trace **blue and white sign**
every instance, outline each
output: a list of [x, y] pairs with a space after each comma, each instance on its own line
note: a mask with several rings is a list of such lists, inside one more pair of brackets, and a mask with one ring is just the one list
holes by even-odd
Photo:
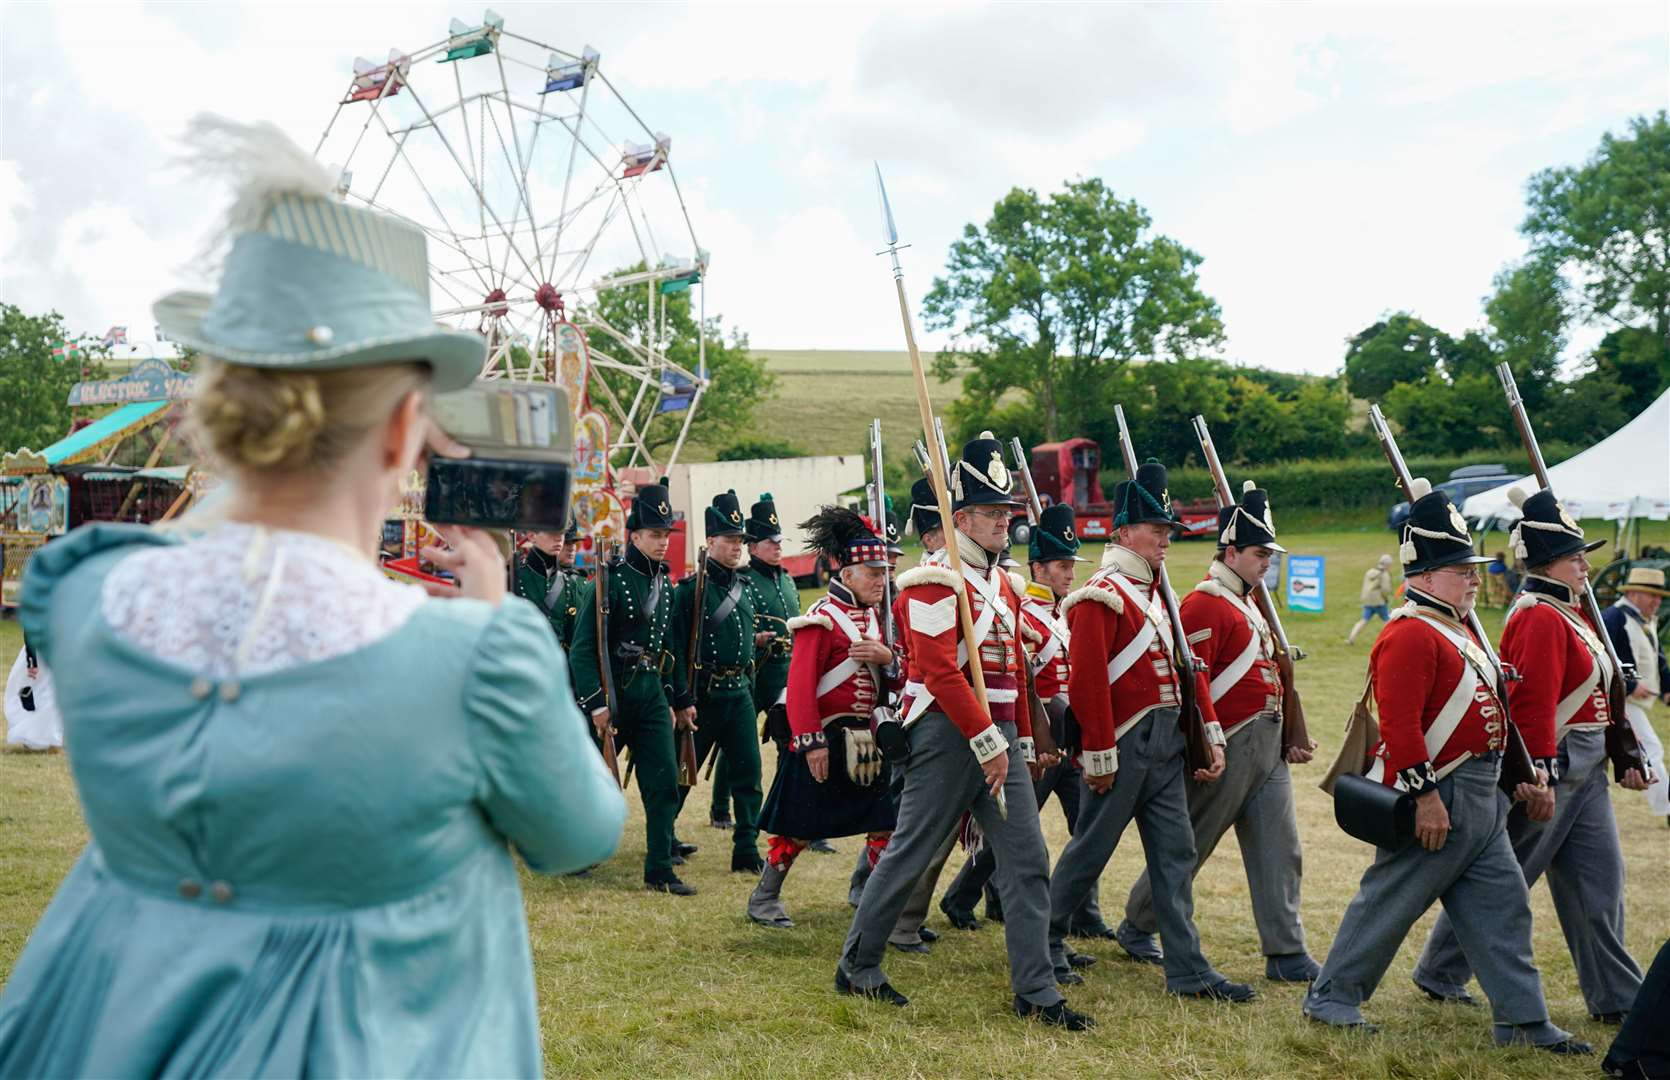
[[1292, 611], [1322, 612], [1324, 608], [1325, 557], [1291, 554], [1287, 561], [1287, 606]]

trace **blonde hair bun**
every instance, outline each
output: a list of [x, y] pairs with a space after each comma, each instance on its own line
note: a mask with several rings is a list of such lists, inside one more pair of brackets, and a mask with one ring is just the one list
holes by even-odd
[[400, 400], [427, 384], [428, 368], [413, 362], [319, 371], [295, 371], [204, 361], [190, 408], [191, 423], [217, 461], [235, 471], [272, 474], [327, 470], [338, 463], [388, 417]]

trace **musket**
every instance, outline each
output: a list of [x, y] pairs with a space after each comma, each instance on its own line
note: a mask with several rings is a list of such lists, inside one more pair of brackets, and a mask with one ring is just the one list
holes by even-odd
[[[949, 488], [952, 478], [952, 467], [946, 444], [942, 419], [936, 415], [933, 419], [933, 432], [945, 481]], [[946, 522], [951, 521], [947, 517]]]
[[[707, 549], [704, 544], [698, 551], [696, 575], [693, 593], [692, 620], [686, 647], [686, 669], [689, 690], [693, 698], [698, 694], [696, 687], [700, 669], [699, 659], [703, 625], [705, 621], [705, 592], [707, 581]], [[700, 768], [696, 758], [693, 735], [688, 729], [677, 733], [677, 784], [682, 787], [694, 787], [697, 782]]]
[[[1167, 613], [1172, 637], [1172, 654], [1179, 685], [1179, 724], [1185, 738], [1185, 758], [1190, 771], [1208, 771], [1214, 764], [1199, 704], [1197, 678], [1203, 667], [1193, 653], [1181, 620], [1179, 606], [1163, 561], [1155, 572], [1155, 588]], [[1115, 404], [1115, 414], [1122, 456], [1131, 484], [1137, 483], [1138, 464], [1122, 405]]]
[[[1611, 674], [1607, 688], [1609, 720], [1605, 733], [1606, 752], [1613, 765], [1615, 778], [1621, 782], [1630, 768], [1637, 769], [1643, 779], [1651, 780], [1652, 771], [1626, 713], [1627, 692], [1625, 683], [1626, 675], [1633, 672], [1633, 666], [1623, 663], [1602, 620], [1601, 611], [1590, 581], [1585, 578], [1581, 595], [1582, 607], [1602, 643], [1611, 666]], [[1539, 444], [1509, 364], [1504, 362], [1497, 365], [1497, 372], [1523, 445], [1531, 462], [1533, 472], [1540, 488], [1551, 488], [1548, 472]]]
[[[886, 499], [884, 490], [881, 421], [876, 417], [871, 424], [869, 441], [871, 482], [868, 486], [869, 504], [871, 517], [885, 544], [886, 536]], [[893, 615], [895, 588], [891, 568], [885, 575], [883, 602], [879, 618], [883, 643], [895, 657], [885, 670], [889, 683], [899, 670], [896, 652], [897, 633]], [[880, 697], [887, 699], [891, 696], [890, 691], [884, 686]]]
[[[1294, 663], [1304, 658], [1304, 652], [1290, 643], [1275, 604], [1264, 581], [1260, 579], [1251, 590], [1261, 614], [1270, 628], [1275, 648], [1275, 661], [1282, 688], [1282, 725], [1284, 750], [1312, 751], [1315, 747], [1309, 736], [1303, 706], [1294, 681]], [[1219, 508], [1234, 507], [1236, 502], [1211, 436], [1207, 422], [1201, 414], [1193, 418], [1194, 428], [1212, 478]]]
[[[1496, 676], [1494, 688], [1506, 722], [1503, 768], [1497, 785], [1511, 797], [1521, 782], [1535, 786], [1539, 783], [1536, 767], [1530, 757], [1521, 732], [1511, 718], [1507, 688], [1509, 675], [1498, 657], [1476, 610], [1468, 611], [1467, 624], [1487, 657]], [[1405, 498], [1412, 505], [1415, 500], [1412, 487], [1413, 478], [1386, 419], [1377, 404], [1370, 404], [1370, 423], [1393, 470]]]
[[[1049, 716], [1036, 691], [1036, 673], [1031, 656], [1027, 654], [1021, 635], [1016, 632], [1017, 647], [1021, 653], [1022, 668], [1028, 695], [1032, 703], [1032, 723], [1035, 752], [1039, 755], [1061, 755], [1061, 749], [1054, 739]], [[1015, 461], [1015, 472], [1021, 477], [1026, 498], [1025, 506], [1030, 526], [1035, 530], [1039, 525], [1042, 509], [1020, 438], [1014, 437], [1011, 441], [1011, 451]]]
[[[878, 164], [876, 174], [886, 247], [882, 253], [890, 256], [897, 296], [925, 441], [932, 456], [933, 469], [930, 475], [940, 516], [947, 535], [946, 555], [949, 568], [960, 584], [964, 571], [956, 540], [949, 494], [949, 469], [942, 429], [933, 413], [924, 368], [917, 345], [898, 252], [901, 248]], [[968, 644], [968, 658], [972, 688], [980, 711], [990, 719], [990, 710], [980, 651], [976, 644], [968, 588], [953, 589], [956, 598], [961, 639]], [[1003, 790], [1000, 786], [994, 795], [1000, 813], [1006, 817], [1007, 811]]]
[[599, 745], [604, 761], [614, 778], [625, 788], [617, 760], [613, 725], [618, 715], [618, 697], [612, 671], [611, 654], [608, 638], [608, 624], [610, 609], [608, 597], [609, 583], [609, 559], [599, 543], [595, 547], [599, 553], [594, 580], [595, 614], [600, 682], [610, 719], [599, 736]]

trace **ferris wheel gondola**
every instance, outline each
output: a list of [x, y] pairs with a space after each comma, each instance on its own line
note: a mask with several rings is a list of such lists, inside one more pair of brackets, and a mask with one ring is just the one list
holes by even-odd
[[[674, 169], [671, 137], [649, 127], [604, 72], [601, 54], [588, 46], [575, 53], [519, 35], [489, 10], [479, 21], [453, 20], [446, 36], [420, 50], [391, 49], [385, 64], [356, 60], [349, 85], [313, 151], [339, 171], [339, 197], [412, 221], [429, 235], [432, 297], [437, 319], [482, 333], [489, 343], [482, 378], [556, 382], [565, 385], [575, 408], [583, 497], [609, 488], [609, 454], [619, 450], [621, 463], [666, 468], [677, 459], [707, 383], [704, 342], [692, 370], [666, 355], [667, 298], [702, 283], [710, 260], [698, 242]], [[612, 326], [596, 301], [601, 290], [644, 289], [649, 327]], [[643, 435], [651, 420], [670, 411], [683, 411], [681, 431], [668, 458], [657, 461]], [[621, 372], [628, 378], [603, 380], [601, 371]]]

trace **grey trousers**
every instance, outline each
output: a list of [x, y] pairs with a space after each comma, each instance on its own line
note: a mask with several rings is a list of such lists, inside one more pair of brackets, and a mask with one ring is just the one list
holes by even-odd
[[1006, 913], [1005, 933], [1013, 993], [1026, 1002], [1046, 1006], [1062, 1000], [1055, 983], [1048, 950], [1048, 860], [1033, 799], [1029, 772], [1016, 745], [1013, 724], [998, 725], [1010, 745], [1004, 790], [1008, 817], [1000, 817], [995, 799], [985, 790], [983, 774], [962, 733], [942, 714], [930, 711], [912, 729], [909, 761], [904, 766], [903, 792], [895, 831], [869, 879], [842, 951], [839, 967], [856, 988], [874, 988], [887, 981], [881, 967], [889, 934], [926, 868], [965, 810], [971, 810], [987, 841], [999, 851], [997, 882]]
[[897, 945], [914, 945], [922, 943], [921, 928], [929, 913], [938, 880], [958, 840], [958, 818], [951, 821], [951, 828], [914, 886], [889, 935], [889, 943]]
[[[1555, 817], [1547, 823], [1533, 823], [1519, 806], [1508, 817], [1508, 836], [1528, 887], [1546, 874], [1556, 913], [1573, 959], [1583, 997], [1592, 1015], [1628, 1011], [1641, 985], [1643, 975], [1624, 944], [1624, 865], [1608, 790], [1604, 731], [1571, 732], [1561, 741]], [[1415, 983], [1447, 996], [1460, 995], [1473, 972], [1449, 917], [1441, 915], [1433, 928], [1414, 973]]]
[[1438, 791], [1449, 813], [1451, 830], [1442, 849], [1430, 853], [1416, 841], [1396, 852], [1380, 848], [1345, 913], [1326, 962], [1303, 1002], [1305, 1014], [1332, 1024], [1361, 1022], [1360, 1008], [1373, 994], [1412, 926], [1434, 903], [1440, 901], [1468, 955], [1478, 958], [1478, 978], [1490, 1001], [1501, 1042], [1503, 1026], [1547, 1023], [1548, 1013], [1539, 974], [1532, 960], [1531, 937], [1532, 917], [1526, 884], [1513, 855], [1506, 829], [1509, 799], [1497, 789], [1498, 754], [1465, 762], [1438, 783]]
[[[932, 897], [944, 867], [957, 842], [957, 822], [953, 822], [950, 830], [913, 889], [889, 937], [890, 944], [910, 946], [923, 944], [921, 929], [931, 908]], [[861, 848], [849, 882], [849, 905], [857, 909], [872, 871], [866, 848]]]
[[[1064, 941], [1073, 915], [1101, 875], [1127, 827], [1135, 819], [1142, 841], [1149, 873], [1160, 901], [1155, 908], [1163, 949], [1167, 988], [1176, 992], [1193, 992], [1226, 981], [1204, 958], [1193, 919], [1192, 876], [1197, 861], [1184, 790], [1184, 743], [1176, 708], [1151, 711], [1118, 741], [1119, 761], [1112, 788], [1105, 796], [1093, 793], [1080, 774], [1081, 793], [1078, 826], [1058, 860], [1050, 884], [1051, 917], [1049, 931], [1050, 956], [1057, 971], [1069, 971]], [[998, 853], [1001, 875], [1003, 855]]]
[[[1265, 956], [1285, 956], [1306, 953], [1306, 942], [1299, 915], [1302, 862], [1289, 769], [1283, 755], [1280, 715], [1261, 715], [1246, 723], [1227, 740], [1225, 773], [1213, 784], [1200, 784], [1185, 776], [1185, 789], [1196, 849], [1196, 875], [1232, 825], [1235, 830], [1249, 887], [1252, 911]], [[1146, 870], [1133, 886], [1126, 905], [1125, 919], [1146, 934], [1157, 930], [1150, 876]]]
[[[996, 870], [996, 855], [989, 846], [983, 846], [977, 854], [966, 860], [946, 892], [944, 901], [951, 906], [972, 913]], [[1060, 763], [1047, 769], [1034, 784], [1038, 809], [1042, 811], [1052, 793], [1057, 796], [1071, 836], [1075, 830], [1081, 803], [1081, 785], [1078, 769], [1069, 763]], [[1098, 902], [1099, 886], [1094, 884], [1071, 920], [1072, 929], [1099, 927], [1104, 923]]]

